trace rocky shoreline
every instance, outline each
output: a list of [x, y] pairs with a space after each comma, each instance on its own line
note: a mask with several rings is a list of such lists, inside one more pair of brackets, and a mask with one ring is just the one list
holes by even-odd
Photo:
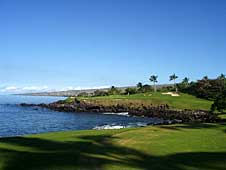
[[127, 105], [123, 104], [111, 105], [107, 106], [105, 105], [97, 104], [83, 100], [79, 100], [75, 99], [74, 102], [68, 103], [64, 101], [60, 101], [48, 104], [28, 104], [24, 103], [20, 104], [21, 106], [26, 107], [37, 107], [47, 108], [51, 110], [63, 112], [83, 112], [106, 113], [106, 112], [113, 113], [119, 113], [128, 112], [128, 115], [132, 116], [153, 117], [160, 118], [164, 120], [164, 124], [180, 123], [199, 122], [216, 122], [220, 121], [218, 117], [214, 115], [207, 111], [199, 110], [171, 110], [168, 105], [164, 105], [152, 106], [154, 105], [147, 106], [140, 104], [142, 105]]

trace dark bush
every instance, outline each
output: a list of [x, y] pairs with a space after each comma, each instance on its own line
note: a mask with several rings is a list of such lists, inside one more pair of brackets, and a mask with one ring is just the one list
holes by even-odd
[[163, 92], [175, 91], [175, 88], [172, 86], [164, 86], [160, 88], [159, 87], [158, 91]]
[[126, 88], [125, 90], [125, 94], [131, 95], [132, 94], [136, 94], [137, 93], [137, 89], [135, 88]]
[[98, 90], [94, 91], [94, 96], [107, 96], [109, 94], [105, 91]]
[[204, 79], [203, 80], [199, 80], [194, 86], [193, 89], [190, 90], [192, 94], [197, 96], [197, 97], [206, 99], [213, 100], [217, 97], [221, 95], [225, 89], [226, 85], [224, 80], [218, 79], [207, 79], [209, 80]]
[[182, 83], [177, 84], [178, 90], [181, 92], [190, 94], [200, 98], [209, 99], [207, 100], [212, 100], [216, 99], [216, 97], [222, 94], [222, 93], [226, 88], [226, 81], [223, 79], [218, 79], [220, 78], [214, 79], [208, 79], [208, 77], [206, 76], [201, 80], [196, 81], [198, 82], [192, 82], [188, 84]]
[[78, 97], [88, 97], [90, 95], [86, 92], [82, 92], [78, 94]]
[[211, 110], [214, 111], [216, 110], [221, 112], [225, 110], [226, 110], [226, 90], [224, 90], [224, 91], [221, 95], [217, 96], [215, 100], [214, 99], [214, 104], [212, 105]]
[[149, 85], [146, 84], [144, 85], [140, 88], [138, 90], [139, 93], [145, 93], [152, 92], [155, 90]]
[[122, 93], [120, 89], [113, 86], [108, 90], [107, 94], [108, 93], [110, 95], [118, 95]]

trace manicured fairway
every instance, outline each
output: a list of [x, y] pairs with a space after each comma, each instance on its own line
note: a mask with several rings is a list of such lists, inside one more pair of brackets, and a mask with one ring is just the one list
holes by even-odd
[[226, 124], [189, 124], [187, 125], [179, 125], [161, 126], [115, 130], [105, 130], [97, 131], [93, 130], [51, 133], [24, 137], [6, 138], [0, 139], [0, 170], [74, 170], [79, 169], [128, 170], [132, 169], [160, 170], [226, 170]]
[[[181, 93], [179, 97], [175, 97], [168, 95], [164, 95], [159, 92], [155, 92], [157, 93], [138, 94], [132, 95], [117, 95], [98, 97], [85, 97], [79, 98], [89, 101], [93, 101], [98, 102], [98, 103], [103, 105], [114, 104], [121, 104], [125, 103], [125, 104], [133, 102], [133, 103], [137, 103], [150, 105], [151, 104], [156, 105], [163, 104], [167, 104], [169, 105], [171, 109], [181, 110], [181, 109], [202, 110], [210, 110], [211, 106], [213, 102], [211, 101], [206, 100], [197, 98], [194, 96], [186, 94]], [[70, 98], [66, 100], [68, 102], [73, 101], [73, 98]]]

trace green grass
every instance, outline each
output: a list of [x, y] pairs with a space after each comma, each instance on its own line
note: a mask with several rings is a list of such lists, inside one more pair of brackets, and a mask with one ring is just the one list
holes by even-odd
[[94, 130], [51, 133], [22, 137], [4, 138], [0, 139], [0, 170], [66, 170], [87, 169], [120, 170], [192, 170], [226, 170], [226, 124], [189, 124], [187, 125], [180, 125], [160, 126], [140, 128], [136, 128], [117, 130], [102, 130], [98, 131]]
[[[169, 95], [164, 95], [158, 92], [157, 93], [147, 94], [124, 95], [118, 95], [99, 97], [85, 97], [79, 98], [85, 100], [103, 102], [100, 104], [104, 104], [108, 102], [112, 102], [116, 101], [118, 103], [125, 101], [131, 102], [136, 101], [141, 101], [143, 105], [144, 104], [151, 104], [156, 105], [163, 104], [167, 104], [169, 105], [171, 109], [181, 110], [182, 109], [201, 110], [210, 110], [211, 106], [213, 102], [211, 101], [206, 100], [197, 98], [194, 96], [186, 94], [181, 93], [179, 97], [173, 97]], [[66, 100], [70, 103], [73, 99], [74, 98], [70, 98]]]
[[219, 114], [218, 116], [223, 119], [226, 119], [226, 112]]

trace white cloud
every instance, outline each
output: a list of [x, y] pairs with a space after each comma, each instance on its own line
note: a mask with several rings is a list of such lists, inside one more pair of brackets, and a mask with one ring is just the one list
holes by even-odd
[[70, 87], [62, 88], [60, 91], [76, 90], [81, 90], [94, 89], [99, 89], [108, 88], [111, 86], [100, 86], [86, 87], [79, 87], [81, 86], [76, 87], [68, 86]]
[[70, 86], [65, 88], [59, 89], [52, 89], [45, 85], [43, 86], [29, 86], [21, 87], [13, 86], [9, 86], [2, 88], [0, 88], [0, 92], [5, 93], [15, 93], [13, 94], [18, 93], [27, 93], [44, 92], [48, 92], [61, 91], [76, 90], [80, 90], [95, 89], [99, 89], [108, 88], [111, 86], [101, 86], [85, 87], [79, 87], [81, 86], [76, 87]]
[[48, 86], [35, 86], [19, 87], [13, 86], [9, 86], [7, 87], [1, 88], [0, 91], [4, 93], [20, 93], [35, 92], [48, 91]]
[[18, 90], [20, 88], [13, 86], [9, 86], [7, 87], [3, 88], [2, 87], [1, 92], [14, 92]]
[[48, 90], [48, 86], [30, 86], [28, 87], [24, 87], [21, 89], [27, 91], [25, 90], [31, 91], [29, 90], [34, 91], [38, 91], [42, 90], [40, 91], [47, 90]]

